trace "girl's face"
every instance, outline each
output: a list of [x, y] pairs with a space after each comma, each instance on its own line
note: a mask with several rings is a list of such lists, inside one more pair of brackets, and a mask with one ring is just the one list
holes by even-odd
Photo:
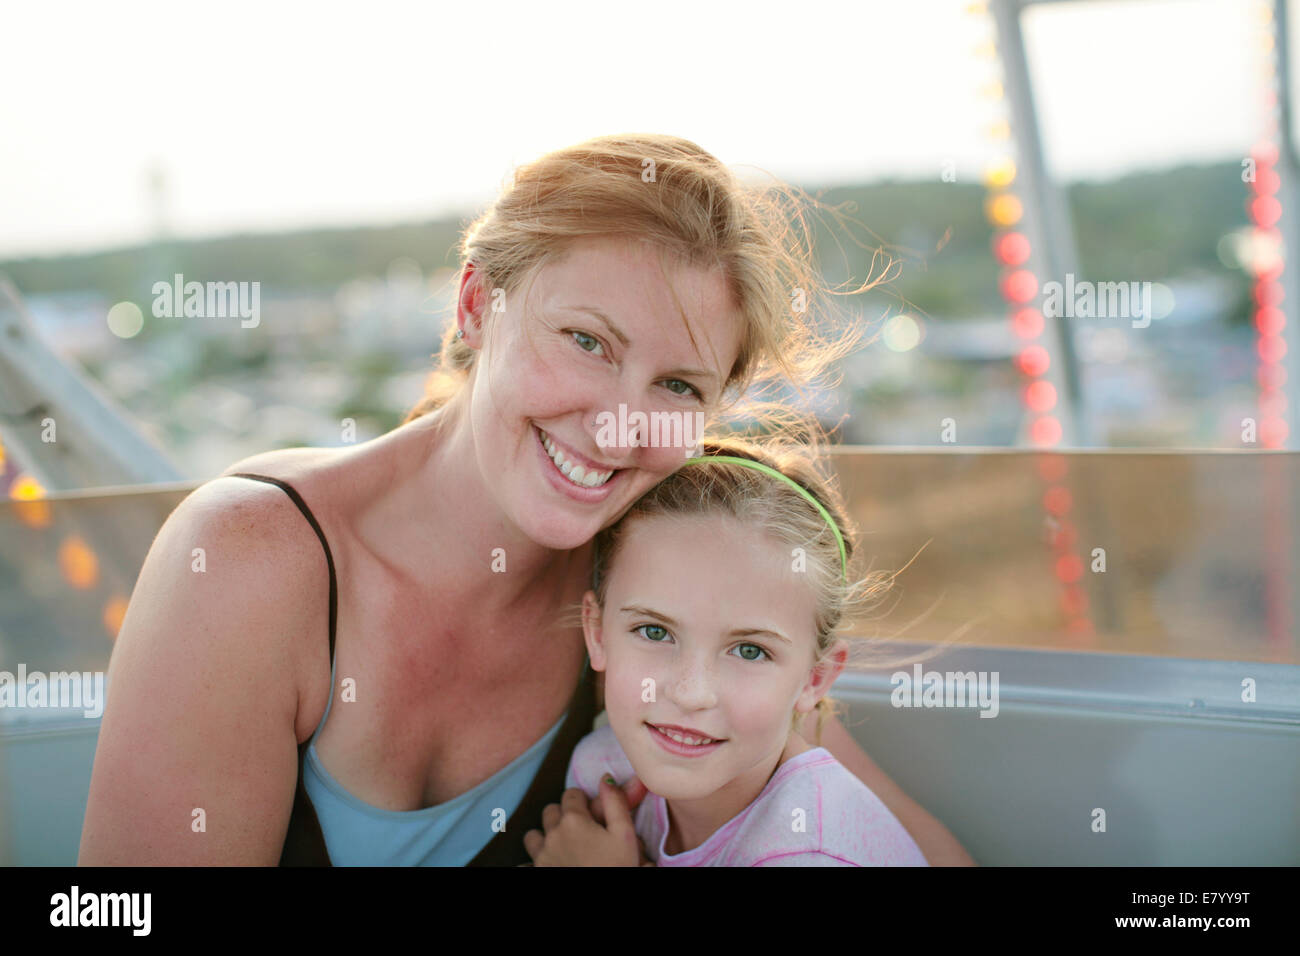
[[[471, 379], [470, 412], [479, 472], [509, 521], [538, 544], [559, 550], [576, 549], [623, 514], [638, 497], [681, 465], [698, 439], [699, 412], [707, 419], [739, 354], [744, 326], [721, 273], [680, 266], [660, 266], [659, 252], [645, 243], [611, 239], [576, 240], [566, 256], [539, 269], [534, 282], [511, 300], [467, 281], [462, 291], [460, 319], [467, 343], [481, 350]], [[650, 421], [668, 422], [667, 412], [684, 427], [668, 436], [692, 436], [673, 447], [645, 447], [661, 430], [601, 428], [605, 422], [621, 420], [627, 422], [639, 411]]]
[[730, 788], [749, 800], [763, 787], [789, 741], [792, 714], [811, 711], [841, 668], [831, 665], [816, 666], [815, 593], [803, 573], [793, 570], [790, 549], [763, 532], [722, 514], [697, 517], [658, 516], [634, 519], [608, 577], [604, 610], [596, 605], [594, 591], [584, 598], [584, 629], [593, 669], [605, 672], [605, 703], [611, 726], [640, 779], [652, 791], [668, 799], [694, 800]]

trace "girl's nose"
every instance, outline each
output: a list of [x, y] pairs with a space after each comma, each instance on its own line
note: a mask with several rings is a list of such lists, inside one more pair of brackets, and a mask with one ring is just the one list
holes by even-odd
[[670, 678], [668, 689], [668, 695], [673, 703], [685, 710], [696, 710], [707, 709], [717, 705], [717, 692], [711, 666], [705, 661], [689, 655], [680, 655], [677, 660]]

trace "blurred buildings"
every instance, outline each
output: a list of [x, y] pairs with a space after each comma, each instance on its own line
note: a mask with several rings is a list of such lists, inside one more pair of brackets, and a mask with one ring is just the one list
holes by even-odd
[[[139, 302], [146, 327], [130, 340], [116, 337], [104, 321], [112, 302], [93, 292], [68, 292], [31, 296], [27, 303], [39, 329], [62, 355], [85, 366], [192, 478], [206, 478], [255, 451], [298, 445], [339, 445], [345, 417], [356, 421], [356, 440], [363, 441], [394, 427], [419, 396], [450, 314], [453, 272], [426, 275], [412, 259], [398, 258], [384, 275], [358, 278], [309, 291], [262, 288], [262, 322], [244, 329], [236, 318], [153, 318], [148, 301]], [[1077, 319], [1074, 326], [1087, 415], [1098, 446], [1237, 447], [1241, 418], [1253, 413], [1253, 334], [1249, 328], [1227, 326], [1221, 319], [1233, 301], [1231, 283], [1212, 277], [1169, 281], [1165, 314], [1140, 329], [1121, 319]], [[812, 397], [813, 408], [828, 425], [841, 421], [845, 443], [920, 446], [941, 444], [943, 422], [954, 420], [958, 445], [1012, 446], [1023, 412], [1020, 375], [1012, 362], [1017, 345], [1008, 321], [1000, 316], [945, 317], [904, 314], [882, 299], [863, 306], [876, 341], [847, 360], [837, 393]]]

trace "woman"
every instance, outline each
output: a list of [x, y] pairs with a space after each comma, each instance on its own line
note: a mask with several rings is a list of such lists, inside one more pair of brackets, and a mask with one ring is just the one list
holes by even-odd
[[[596, 441], [603, 412], [715, 417], [749, 386], [768, 380], [804, 381], [840, 352], [790, 306], [792, 293], [816, 288], [805, 251], [788, 243], [786, 211], [760, 194], [744, 190], [717, 160], [687, 140], [654, 135], [602, 137], [548, 155], [517, 171], [514, 183], [465, 235], [457, 313], [427, 395], [401, 428], [352, 448], [282, 450], [252, 457], [192, 493], [167, 519], [146, 559], [115, 648], [81, 846], [81, 864], [527, 863], [523, 834], [541, 825], [542, 806], [558, 801], [569, 754], [599, 706], [580, 628], [558, 623], [590, 585], [593, 536], [682, 463], [690, 449], [657, 445], [638, 433], [621, 442]], [[953, 837], [883, 776], [836, 721], [822, 742], [889, 805], [933, 864], [970, 862]]]

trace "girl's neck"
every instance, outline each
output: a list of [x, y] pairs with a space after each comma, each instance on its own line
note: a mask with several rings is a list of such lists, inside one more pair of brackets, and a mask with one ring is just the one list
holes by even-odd
[[669, 829], [664, 842], [664, 852], [673, 856], [699, 848], [716, 832], [741, 813], [755, 801], [782, 765], [792, 758], [813, 748], [793, 731], [789, 736], [785, 747], [777, 759], [733, 780], [708, 796], [692, 800], [666, 800]]

